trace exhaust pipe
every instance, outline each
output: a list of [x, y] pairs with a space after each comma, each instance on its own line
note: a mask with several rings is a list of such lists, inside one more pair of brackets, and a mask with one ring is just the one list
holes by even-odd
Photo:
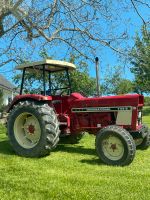
[[97, 57], [95, 58], [96, 68], [96, 85], [97, 95], [99, 98], [100, 94], [100, 89], [99, 82], [100, 84], [99, 70], [99, 58]]

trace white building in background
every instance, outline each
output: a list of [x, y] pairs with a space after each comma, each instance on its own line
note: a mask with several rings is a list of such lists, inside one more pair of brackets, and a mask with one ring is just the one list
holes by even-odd
[[13, 98], [16, 94], [16, 91], [15, 86], [2, 75], [0, 75], [0, 90], [2, 90], [3, 94], [3, 105], [8, 105], [8, 104]]

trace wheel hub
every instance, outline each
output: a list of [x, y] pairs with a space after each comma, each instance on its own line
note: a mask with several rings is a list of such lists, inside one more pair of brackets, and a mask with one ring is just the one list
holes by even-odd
[[31, 135], [34, 134], [35, 130], [35, 128], [32, 124], [28, 126], [29, 135], [30, 133]]
[[114, 160], [114, 161], [117, 160], [121, 159], [124, 153], [124, 147], [121, 140], [117, 137], [112, 135], [113, 136], [110, 136], [103, 141], [102, 146], [103, 152], [105, 156], [109, 159]]
[[117, 145], [115, 144], [111, 144], [110, 148], [114, 151], [113, 152], [117, 149]]

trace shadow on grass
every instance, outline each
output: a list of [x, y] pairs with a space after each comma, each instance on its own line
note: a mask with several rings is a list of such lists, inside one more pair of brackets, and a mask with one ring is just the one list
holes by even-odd
[[80, 160], [81, 163], [84, 163], [92, 165], [104, 165], [100, 159], [96, 157], [96, 153], [95, 149], [84, 148], [83, 146], [68, 146], [64, 144], [59, 144], [54, 151], [55, 152], [59, 151], [62, 152], [75, 153], [79, 154], [90, 155], [95, 157], [97, 158], [85, 159]]
[[143, 109], [143, 116], [147, 116], [150, 115], [150, 107], [146, 107], [148, 108]]
[[[73, 153], [84, 154], [89, 155], [96, 156], [96, 154], [95, 149], [91, 149], [85, 148], [81, 146], [68, 146], [64, 144], [59, 144], [55, 150], [52, 152], [58, 152], [56, 151], [65, 152]], [[3, 141], [1, 141], [0, 144], [0, 154], [11, 155], [15, 155], [15, 153], [7, 140]], [[84, 163], [92, 165], [105, 165], [99, 160], [101, 159], [96, 158], [93, 158], [89, 159], [83, 159], [79, 161], [82, 163]]]
[[[67, 146], [67, 144], [58, 144], [58, 146], [56, 147], [57, 148], [52, 151], [54, 152], [58, 152], [56, 151], [65, 152], [74, 153], [83, 154], [92, 155], [96, 155], [95, 149], [91, 149], [85, 148], [82, 146]], [[9, 145], [9, 141], [5, 140], [4, 141], [0, 141], [0, 153], [10, 155], [15, 155], [15, 153], [12, 148], [10, 144]]]
[[95, 149], [84, 148], [83, 146], [68, 146], [64, 144], [58, 144], [58, 145], [54, 151], [57, 152], [58, 151], [72, 153], [84, 154], [91, 155], [96, 155]]
[[16, 155], [15, 154], [8, 141], [6, 140], [4, 141], [0, 141], [0, 154], [12, 155]]
[[84, 163], [92, 165], [106, 165], [98, 158], [95, 158], [91, 159], [84, 159], [79, 162]]

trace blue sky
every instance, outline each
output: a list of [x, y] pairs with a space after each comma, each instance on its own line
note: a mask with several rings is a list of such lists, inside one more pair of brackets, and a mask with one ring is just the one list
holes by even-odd
[[[126, 62], [124, 62], [124, 60], [119, 58], [119, 57], [115, 52], [111, 50], [107, 47], [102, 47], [100, 51], [99, 49], [96, 53], [96, 56], [98, 56], [100, 60], [100, 76], [102, 80], [109, 66], [110, 67], [113, 68], [113, 66], [122, 66], [124, 70], [123, 71], [123, 77], [129, 79], [133, 80], [134, 78], [133, 74], [131, 74], [130, 69], [131, 66], [130, 63]], [[130, 12], [124, 13], [123, 18], [128, 19], [130, 18], [130, 23], [126, 24], [122, 24], [116, 31], [117, 32], [121, 32], [122, 30], [120, 29], [125, 28], [126, 28], [129, 37], [127, 41], [122, 45], [127, 49], [132, 47], [134, 44], [134, 39], [133, 39], [137, 31], [139, 34], [142, 25], [142, 21], [134, 10], [130, 10]], [[0, 73], [4, 75], [10, 80], [12, 79], [14, 66], [13, 64], [10, 64], [1, 68], [0, 69]], [[144, 19], [148, 20], [150, 16], [149, 15], [149, 9], [144, 9], [146, 8], [141, 6], [139, 9], [140, 14], [141, 14]], [[53, 53], [55, 59], [61, 59], [61, 55], [65, 56], [64, 55], [65, 49], [61, 48], [63, 49], [55, 49], [55, 53]], [[95, 77], [95, 63], [89, 62], [88, 62], [90, 74], [91, 76]], [[37, 54], [38, 50], [36, 51], [34, 55], [35, 61], [36, 59], [38, 60], [39, 59]], [[16, 43], [17, 47], [18, 46], [22, 44], [17, 44], [17, 40]]]

